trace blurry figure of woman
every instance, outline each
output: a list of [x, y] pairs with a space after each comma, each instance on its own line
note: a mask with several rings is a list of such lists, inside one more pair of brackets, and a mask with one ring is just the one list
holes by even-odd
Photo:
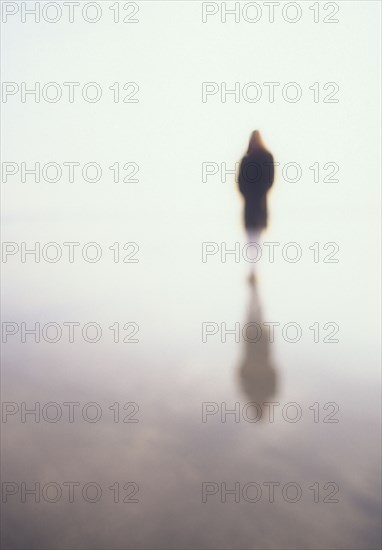
[[[272, 154], [265, 147], [259, 131], [255, 130], [251, 135], [247, 151], [240, 164], [239, 173], [239, 189], [244, 198], [244, 222], [247, 233], [248, 243], [255, 243], [253, 246], [247, 247], [247, 257], [253, 259], [259, 258], [260, 236], [261, 232], [267, 225], [267, 208], [266, 195], [273, 183], [274, 177], [274, 163]], [[255, 272], [256, 260], [250, 264], [249, 282], [253, 285], [256, 281]]]

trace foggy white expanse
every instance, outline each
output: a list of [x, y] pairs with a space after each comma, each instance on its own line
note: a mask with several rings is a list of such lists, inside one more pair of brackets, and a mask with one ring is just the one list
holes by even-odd
[[[19, 173], [2, 183], [3, 241], [19, 246], [63, 242], [99, 243], [103, 257], [94, 264], [83, 260], [80, 252], [72, 264], [64, 257], [56, 263], [11, 254], [3, 264], [2, 323], [96, 323], [102, 327], [102, 338], [93, 344], [76, 337], [74, 342], [21, 341], [20, 331], [2, 345], [2, 400], [8, 403], [98, 403], [103, 413], [99, 422], [61, 420], [55, 423], [12, 414], [2, 425], [2, 480], [17, 483], [97, 482], [104, 490], [98, 503], [61, 498], [58, 503], [21, 501], [20, 493], [9, 497], [3, 508], [3, 547], [13, 549], [122, 548], [135, 549], [375, 549], [379, 547], [380, 445], [380, 332], [379, 299], [380, 133], [379, 4], [375, 2], [339, 2], [338, 24], [313, 23], [312, 2], [302, 2], [302, 20], [291, 25], [278, 16], [274, 22], [221, 21], [219, 13], [202, 23], [202, 2], [139, 2], [138, 24], [113, 23], [111, 2], [102, 2], [103, 16], [99, 22], [22, 23], [18, 14], [2, 25], [2, 81], [20, 83], [98, 82], [104, 91], [100, 102], [22, 102], [19, 93], [2, 102], [2, 163], [97, 162], [103, 169], [100, 182], [36, 181], [29, 177], [22, 183]], [[219, 173], [202, 181], [202, 163], [224, 163], [232, 170], [245, 151], [251, 130], [259, 128], [277, 163], [276, 179], [269, 196], [270, 221], [262, 241], [280, 243], [273, 264], [264, 255], [258, 264], [256, 295], [247, 283], [248, 263], [231, 255], [221, 262], [221, 249], [243, 248], [242, 205], [233, 173], [223, 182]], [[230, 497], [223, 503], [218, 493], [202, 503], [202, 483], [265, 483], [299, 483], [304, 495], [294, 504], [278, 496], [272, 504], [265, 496], [256, 503]], [[300, 422], [288, 422], [278, 413], [273, 423], [265, 416], [256, 423], [228, 416], [225, 423], [220, 421], [221, 403], [240, 410], [251, 401], [279, 403], [278, 412], [287, 403], [297, 403], [303, 412]], [[231, 334], [222, 342], [220, 325], [276, 322], [274, 343], [265, 343], [253, 357], [240, 331], [239, 341]], [[202, 82], [228, 83], [260, 83], [265, 96], [256, 103], [215, 95], [202, 102]], [[286, 102], [276, 88], [274, 104], [267, 101], [264, 82], [299, 83], [304, 93], [299, 103]], [[109, 88], [114, 83], [139, 82], [139, 103], [114, 103]], [[110, 487], [114, 482], [139, 484], [138, 503], [114, 503]], [[137, 402], [139, 423], [113, 422], [111, 404]], [[313, 83], [337, 82], [339, 103], [313, 102]], [[110, 325], [137, 323], [139, 343], [114, 343]], [[312, 404], [337, 403], [339, 423], [313, 422]], [[114, 262], [110, 245], [137, 242], [137, 263]], [[114, 182], [111, 164], [138, 163], [138, 182]], [[313, 483], [336, 483], [338, 503], [313, 502]], [[311, 165], [338, 164], [337, 182], [314, 181]], [[301, 326], [301, 339], [293, 344], [282, 338], [282, 327], [292, 322]], [[296, 264], [285, 260], [279, 250], [294, 241], [303, 253]], [[303, 174], [298, 182], [285, 181], [283, 165], [298, 162]], [[338, 325], [337, 343], [324, 343], [326, 322]], [[219, 403], [219, 413], [202, 422], [203, 402]], [[220, 332], [202, 341], [203, 323], [216, 323]], [[215, 243], [219, 251], [202, 262], [203, 242]], [[324, 243], [335, 243], [337, 264], [321, 261], [333, 248], [323, 249]], [[314, 263], [312, 244], [319, 243], [320, 261]], [[320, 325], [319, 342], [314, 342], [313, 323]]]

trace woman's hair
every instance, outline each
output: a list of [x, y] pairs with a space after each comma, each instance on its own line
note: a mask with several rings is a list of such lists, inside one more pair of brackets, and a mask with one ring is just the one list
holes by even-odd
[[251, 134], [246, 154], [248, 155], [259, 151], [267, 151], [259, 131], [255, 130]]

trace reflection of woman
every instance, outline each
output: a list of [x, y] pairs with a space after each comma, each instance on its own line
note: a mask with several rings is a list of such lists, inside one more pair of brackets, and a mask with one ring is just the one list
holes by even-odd
[[[251, 135], [247, 151], [240, 164], [239, 177], [239, 189], [244, 198], [245, 203], [244, 210], [244, 220], [249, 242], [259, 243], [260, 235], [261, 230], [267, 226], [267, 212], [266, 195], [273, 183], [274, 177], [274, 167], [273, 156], [265, 147], [262, 141], [259, 131], [255, 130]], [[254, 282], [254, 269], [255, 263], [251, 263], [252, 268], [249, 281]], [[256, 253], [252, 255], [256, 257]]]
[[244, 354], [239, 370], [240, 384], [246, 396], [253, 402], [257, 403], [260, 407], [272, 397], [275, 395], [277, 388], [277, 372], [274, 367], [271, 355], [270, 344], [271, 340], [268, 326], [262, 323], [262, 317], [261, 306], [256, 286], [251, 288], [247, 325], [246, 323], [245, 328], [246, 340]]

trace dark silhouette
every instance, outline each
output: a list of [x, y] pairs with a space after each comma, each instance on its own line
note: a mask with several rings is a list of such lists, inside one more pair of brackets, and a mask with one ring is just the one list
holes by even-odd
[[[248, 242], [260, 245], [260, 233], [267, 225], [267, 206], [266, 195], [273, 183], [274, 177], [274, 163], [272, 154], [266, 149], [261, 138], [259, 131], [255, 130], [251, 135], [247, 151], [240, 164], [239, 175], [239, 189], [244, 198], [244, 222], [248, 237]], [[256, 261], [256, 257], [251, 258], [249, 280], [250, 284], [255, 284], [256, 280], [255, 273]]]
[[257, 403], [262, 409], [263, 403], [268, 401], [275, 395], [277, 388], [277, 372], [273, 365], [270, 349], [270, 335], [269, 326], [262, 324], [262, 317], [261, 306], [256, 286], [250, 289], [250, 296], [247, 326], [246, 333], [245, 352], [239, 370], [240, 384], [244, 392], [251, 402]]
[[267, 226], [267, 210], [266, 195], [273, 183], [274, 177], [274, 167], [273, 156], [265, 147], [262, 141], [259, 131], [255, 130], [252, 134], [249, 143], [248, 149], [240, 164], [239, 177], [239, 189], [244, 198], [245, 203], [244, 210], [244, 219], [246, 231], [260, 231]]

